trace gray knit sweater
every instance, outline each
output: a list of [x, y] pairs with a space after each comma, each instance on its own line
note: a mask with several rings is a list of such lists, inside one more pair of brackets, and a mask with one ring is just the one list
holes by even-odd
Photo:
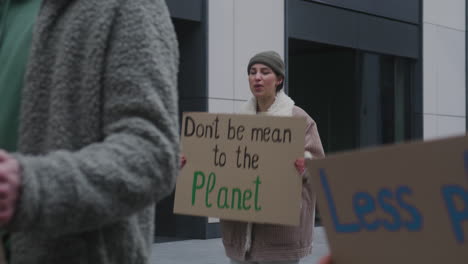
[[164, 0], [43, 0], [35, 29], [24, 89], [22, 95], [19, 159], [22, 170], [22, 190], [17, 212], [7, 229], [13, 232], [12, 243], [12, 263], [71, 264], [78, 263], [101, 264], [141, 264], [148, 263], [153, 236], [155, 203], [173, 190], [178, 162], [177, 77], [178, 49], [173, 27]]

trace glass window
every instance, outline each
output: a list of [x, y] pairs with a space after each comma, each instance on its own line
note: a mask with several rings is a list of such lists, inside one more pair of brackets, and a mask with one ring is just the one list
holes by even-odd
[[359, 120], [360, 124], [359, 141], [359, 146], [362, 147], [399, 142], [410, 139], [411, 133], [411, 92], [413, 88], [412, 75], [413, 61], [409, 59], [392, 56], [361, 52], [358, 57], [360, 68], [359, 74], [361, 82], [360, 85], [360, 103]]
[[346, 48], [316, 43], [302, 40], [290, 39], [289, 46], [287, 88], [290, 96], [295, 100], [296, 104], [305, 110], [317, 123], [324, 148], [327, 154], [342, 151], [403, 141], [410, 139], [414, 129], [413, 118], [413, 99], [415, 60], [400, 57], [367, 52]]

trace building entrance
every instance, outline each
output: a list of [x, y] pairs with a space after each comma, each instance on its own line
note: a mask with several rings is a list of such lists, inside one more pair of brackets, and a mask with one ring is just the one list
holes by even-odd
[[394, 56], [384, 55], [296, 39], [290, 39], [288, 45], [288, 70], [287, 85], [288, 93], [298, 105], [311, 115], [317, 124], [324, 148], [327, 154], [360, 148], [403, 141], [411, 138], [412, 124], [413, 117], [411, 109], [412, 104], [414, 60]]

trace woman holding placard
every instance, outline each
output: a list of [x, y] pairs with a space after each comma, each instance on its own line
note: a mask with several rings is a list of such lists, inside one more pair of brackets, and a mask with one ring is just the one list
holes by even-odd
[[[312, 237], [314, 222], [314, 205], [315, 201], [313, 197], [310, 184], [303, 184], [301, 209], [300, 226], [296, 227], [268, 224], [259, 224], [222, 220], [221, 224], [224, 244], [226, 252], [232, 264], [247, 263], [251, 264], [272, 263], [280, 264], [299, 263], [300, 259], [310, 254], [312, 247]], [[279, 54], [273, 51], [265, 51], [257, 54], [250, 59], [247, 69], [249, 84], [253, 96], [243, 107], [241, 113], [278, 116], [294, 116], [305, 117], [307, 122], [305, 140], [305, 158], [320, 157], [325, 156], [315, 122], [305, 111], [294, 105], [294, 101], [284, 93], [283, 88], [285, 73], [284, 63]], [[304, 182], [307, 183], [304, 160], [302, 156], [296, 160], [295, 165]]]

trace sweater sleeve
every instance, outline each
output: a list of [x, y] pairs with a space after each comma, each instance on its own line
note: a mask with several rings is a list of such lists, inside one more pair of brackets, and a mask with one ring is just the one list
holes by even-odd
[[[323, 148], [317, 127], [315, 122], [304, 110], [297, 106], [294, 106], [293, 111], [293, 116], [305, 117], [306, 119], [305, 139], [304, 156], [305, 159], [320, 158], [325, 156]], [[304, 181], [307, 183], [309, 176], [307, 169], [301, 175]]]
[[315, 122], [304, 110], [297, 106], [294, 106], [293, 111], [293, 116], [301, 117], [305, 117], [306, 121], [305, 138], [305, 150], [304, 157], [309, 159], [316, 158], [320, 158], [325, 156], [323, 148], [317, 127]]
[[305, 157], [308, 158], [321, 158], [325, 156], [323, 148], [317, 127], [315, 122], [312, 118], [308, 117], [306, 130], [305, 135]]
[[179, 138], [177, 108], [177, 88], [178, 50], [176, 38], [167, 8], [163, 0], [123, 0], [116, 13], [107, 47], [95, 47], [106, 50], [106, 63], [102, 80], [103, 106], [103, 140], [86, 146], [78, 151], [55, 151], [42, 156], [15, 155], [21, 164], [22, 182], [22, 191], [15, 216], [7, 228], [12, 231], [39, 231], [54, 235], [81, 232], [95, 229], [107, 224], [118, 221], [150, 206], [170, 193], [173, 189], [178, 168]]

